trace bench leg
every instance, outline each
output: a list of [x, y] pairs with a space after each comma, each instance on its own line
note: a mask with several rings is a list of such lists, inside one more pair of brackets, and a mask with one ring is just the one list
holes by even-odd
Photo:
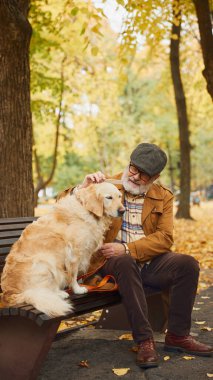
[[[165, 332], [167, 327], [168, 315], [168, 303], [169, 305], [168, 297], [168, 293], [160, 293], [151, 295], [146, 298], [148, 307], [149, 321], [154, 332]], [[98, 329], [125, 330], [130, 331], [131, 329], [127, 316], [126, 311], [122, 303], [118, 305], [113, 306], [103, 309], [103, 310], [99, 320], [95, 328]]]
[[2, 316], [0, 323], [0, 379], [5, 380], [35, 380], [42, 364], [49, 350], [58, 328], [60, 322], [46, 322], [40, 327], [33, 321], [24, 317], [18, 316]]

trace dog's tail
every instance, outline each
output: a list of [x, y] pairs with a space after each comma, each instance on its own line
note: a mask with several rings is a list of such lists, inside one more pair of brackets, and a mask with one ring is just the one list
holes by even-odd
[[51, 317], [55, 317], [65, 315], [73, 311], [73, 307], [66, 299], [65, 301], [66, 296], [66, 292], [60, 291], [58, 293], [46, 288], [37, 288], [33, 289], [28, 289], [23, 292], [19, 294], [13, 295], [13, 304], [21, 304], [25, 303], [33, 305], [35, 308]]

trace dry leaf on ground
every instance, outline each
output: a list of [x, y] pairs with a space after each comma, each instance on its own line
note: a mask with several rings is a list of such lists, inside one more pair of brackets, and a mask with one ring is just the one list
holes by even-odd
[[204, 326], [199, 329], [203, 331], [207, 331], [211, 332], [212, 330], [212, 328], [207, 326]]
[[175, 252], [184, 253], [192, 256], [199, 261], [201, 270], [199, 283], [198, 288], [200, 290], [206, 289], [212, 284], [212, 280], [210, 270], [213, 266], [212, 254], [213, 250], [212, 227], [213, 229], [213, 204], [212, 200], [207, 202], [202, 202], [200, 207], [192, 206], [190, 212], [191, 210], [191, 215], [195, 220], [175, 219], [174, 222], [174, 241], [175, 243], [172, 249]]
[[120, 340], [133, 340], [132, 334], [124, 334], [120, 336], [117, 338]]
[[89, 365], [87, 360], [83, 361], [80, 361], [80, 364], [79, 362], [78, 366], [86, 368], [89, 368]]
[[135, 353], [137, 353], [139, 351], [139, 347], [138, 346], [134, 346], [129, 349], [129, 350]]
[[192, 360], [196, 358], [193, 356], [183, 356], [182, 358], [186, 360]]
[[131, 368], [119, 368], [115, 369], [115, 368], [111, 370], [115, 373], [113, 374], [116, 374], [118, 376], [122, 376], [126, 374], [130, 369]]
[[170, 359], [170, 356], [165, 356], [164, 359], [164, 361], [166, 361]]
[[196, 321], [193, 323], [200, 325], [204, 324], [205, 323], [207, 322], [205, 321]]

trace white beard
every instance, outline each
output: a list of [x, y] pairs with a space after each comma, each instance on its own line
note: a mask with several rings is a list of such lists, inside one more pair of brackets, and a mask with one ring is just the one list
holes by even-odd
[[139, 195], [147, 192], [151, 186], [153, 182], [151, 179], [146, 185], [134, 183], [131, 181], [129, 175], [128, 177], [129, 170], [128, 166], [124, 171], [124, 172], [121, 179], [122, 181], [123, 186], [126, 191], [133, 195]]

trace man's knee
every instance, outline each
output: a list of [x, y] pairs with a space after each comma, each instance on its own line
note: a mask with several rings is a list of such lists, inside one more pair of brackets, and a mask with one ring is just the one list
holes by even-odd
[[117, 256], [115, 265], [116, 265], [117, 270], [124, 272], [126, 271], [130, 272], [132, 268], [133, 270], [137, 269], [137, 266], [134, 259], [129, 255], [125, 254], [126, 255]]
[[177, 257], [177, 264], [180, 270], [184, 270], [188, 272], [192, 272], [196, 275], [199, 275], [199, 272], [200, 270], [198, 261], [193, 257], [189, 255], [185, 254], [179, 254]]

